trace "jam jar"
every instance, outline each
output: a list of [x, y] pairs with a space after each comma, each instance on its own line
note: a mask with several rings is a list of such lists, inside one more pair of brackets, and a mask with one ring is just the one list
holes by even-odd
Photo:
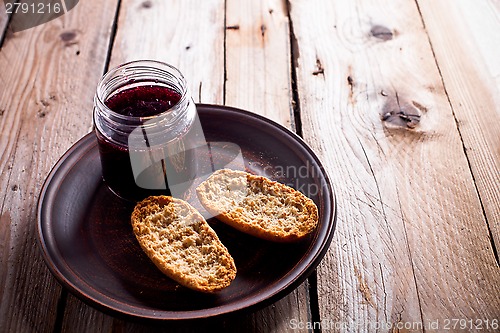
[[98, 84], [94, 100], [93, 118], [101, 162], [104, 182], [117, 196], [130, 201], [138, 201], [150, 195], [173, 195], [181, 198], [196, 177], [196, 168], [195, 149], [206, 144], [196, 109], [184, 77], [176, 68], [161, 62], [149, 60], [140, 60], [121, 65], [108, 71]]

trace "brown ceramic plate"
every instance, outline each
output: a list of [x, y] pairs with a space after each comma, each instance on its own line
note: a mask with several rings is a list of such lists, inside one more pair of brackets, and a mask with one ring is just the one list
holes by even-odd
[[38, 209], [38, 223], [39, 239], [47, 265], [56, 278], [74, 294], [91, 305], [115, 315], [124, 315], [143, 319], [168, 320], [205, 318], [241, 310], [252, 310], [278, 300], [292, 291], [314, 270], [326, 252], [334, 232], [336, 215], [334, 196], [327, 175], [313, 151], [297, 136], [285, 128], [265, 118], [246, 111], [216, 105], [198, 105], [198, 112], [206, 138], [218, 155], [218, 159], [223, 160], [226, 150], [221, 142], [236, 144], [241, 148], [244, 162], [241, 169], [258, 174], [262, 174], [303, 191], [313, 199], [319, 208], [319, 225], [310, 237], [298, 244], [277, 244], [264, 241], [240, 233], [211, 218], [209, 222], [234, 258], [238, 270], [236, 278], [229, 287], [215, 294], [198, 293], [180, 286], [160, 273], [141, 250], [131, 230], [130, 219], [133, 205], [114, 196], [102, 182], [100, 161], [95, 136], [90, 132], [66, 152], [49, 175], [41, 192]]

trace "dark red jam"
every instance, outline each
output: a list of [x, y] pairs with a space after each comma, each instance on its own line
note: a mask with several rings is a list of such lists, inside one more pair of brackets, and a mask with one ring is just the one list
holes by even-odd
[[105, 103], [108, 108], [123, 115], [137, 117], [147, 117], [157, 115], [169, 109], [180, 101], [181, 97], [179, 93], [172, 90], [166, 87], [162, 86], [145, 85], [124, 90], [111, 96]]
[[[172, 179], [181, 179], [187, 180], [191, 177], [193, 160], [192, 151], [179, 151], [178, 146], [184, 147], [187, 134], [172, 143], [167, 143], [163, 146], [150, 148], [146, 147], [130, 151], [128, 146], [118, 144], [115, 139], [116, 133], [112, 134], [109, 139], [97, 130], [97, 135], [103, 172], [103, 177], [109, 188], [122, 198], [138, 201], [150, 195], [172, 195], [169, 186]], [[147, 117], [154, 116], [169, 110], [180, 101], [181, 97], [178, 93], [166, 87], [149, 85], [140, 86], [124, 90], [111, 96], [105, 103], [108, 108], [123, 115], [137, 117]], [[133, 153], [146, 161], [143, 171], [138, 175], [134, 175], [131, 160]], [[166, 155], [158, 160], [158, 153]], [[155, 155], [154, 161], [148, 157]], [[171, 154], [172, 150], [179, 153]], [[145, 143], [149, 145], [146, 137]]]

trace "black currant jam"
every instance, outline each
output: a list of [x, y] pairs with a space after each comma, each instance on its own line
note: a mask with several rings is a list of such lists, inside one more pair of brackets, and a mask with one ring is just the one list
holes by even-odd
[[125, 199], [133, 201], [141, 200], [150, 195], [173, 195], [181, 198], [184, 191], [188, 188], [195, 177], [196, 163], [194, 156], [194, 149], [198, 144], [200, 127], [194, 125], [197, 119], [195, 106], [188, 94], [184, 79], [180, 73], [172, 67], [162, 63], [147, 61], [140, 61], [123, 65], [109, 72], [99, 84], [95, 100], [94, 119], [101, 161], [103, 178], [107, 186], [116, 194]]
[[109, 98], [105, 103], [107, 107], [113, 111], [126, 116], [135, 117], [149, 117], [157, 115], [167, 111], [180, 101], [181, 97], [179, 93], [163, 86], [145, 85], [131, 88], [119, 92]]

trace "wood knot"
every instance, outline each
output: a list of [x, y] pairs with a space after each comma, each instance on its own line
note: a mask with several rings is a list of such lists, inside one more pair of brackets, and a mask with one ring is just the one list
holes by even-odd
[[393, 37], [393, 33], [391, 30], [384, 26], [379, 25], [375, 25], [371, 28], [370, 32], [373, 37], [380, 39], [384, 41], [391, 40]]
[[76, 37], [76, 33], [73, 31], [68, 31], [60, 34], [61, 41], [68, 42], [72, 40]]
[[142, 1], [141, 7], [147, 9], [151, 8], [152, 6], [152, 2], [148, 0], [147, 0], [143, 2]]
[[61, 40], [64, 44], [64, 46], [70, 46], [78, 43], [79, 42], [75, 40], [77, 36], [77, 35], [76, 31], [66, 31], [62, 33], [59, 36]]
[[428, 110], [422, 105], [414, 101], [410, 102], [400, 100], [397, 94], [395, 98], [389, 98], [384, 105], [381, 111], [381, 120], [396, 127], [400, 127], [413, 129], [420, 123], [421, 117], [422, 112], [426, 112]]

